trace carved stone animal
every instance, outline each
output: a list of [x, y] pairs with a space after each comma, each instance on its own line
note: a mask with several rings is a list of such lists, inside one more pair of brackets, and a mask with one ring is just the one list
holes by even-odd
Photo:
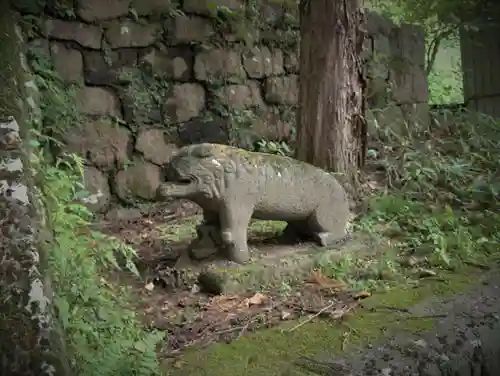
[[312, 165], [287, 157], [249, 151], [224, 145], [203, 143], [183, 147], [166, 167], [166, 182], [158, 188], [158, 198], [170, 197], [187, 199], [197, 203], [203, 210], [204, 224], [220, 230], [219, 240], [224, 244], [230, 260], [240, 264], [248, 261], [247, 230], [251, 218], [267, 220], [279, 220], [288, 222], [287, 231], [313, 238], [316, 242], [325, 247], [343, 239], [346, 235], [349, 216], [349, 206], [345, 191], [333, 175]]

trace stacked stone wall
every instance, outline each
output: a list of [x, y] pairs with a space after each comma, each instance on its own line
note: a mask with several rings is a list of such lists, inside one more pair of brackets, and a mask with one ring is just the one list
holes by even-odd
[[[298, 13], [295, 1], [256, 0], [185, 0], [181, 3], [164, 0], [60, 0], [41, 7], [42, 1], [20, 0], [13, 2], [30, 28], [27, 34], [31, 52], [49, 56], [55, 69], [67, 85], [77, 86], [75, 109], [86, 118], [82, 126], [67, 130], [64, 139], [68, 151], [78, 152], [86, 158], [85, 182], [92, 193], [98, 193], [91, 209], [104, 212], [115, 202], [133, 202], [137, 199], [152, 200], [162, 175], [161, 168], [181, 145], [204, 141], [250, 145], [255, 139], [288, 140], [293, 139], [298, 91]], [[413, 116], [416, 111], [427, 111], [427, 82], [424, 70], [424, 40], [422, 30], [410, 25], [397, 26], [377, 14], [368, 14], [368, 35], [365, 54], [367, 75], [369, 79], [368, 100], [371, 109], [385, 107], [390, 103], [393, 118]], [[393, 122], [385, 117], [373, 116], [380, 121]]]

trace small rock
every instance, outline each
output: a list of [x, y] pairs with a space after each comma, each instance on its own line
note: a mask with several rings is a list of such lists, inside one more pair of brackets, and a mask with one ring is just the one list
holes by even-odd
[[392, 374], [392, 369], [390, 368], [385, 368], [381, 370], [381, 375], [386, 376], [391, 376]]
[[286, 320], [291, 317], [291, 313], [287, 311], [282, 311], [280, 316], [281, 320]]
[[437, 273], [431, 270], [427, 269], [422, 269], [421, 271], [420, 269], [419, 276], [420, 278], [433, 277], [437, 275]]
[[152, 291], [153, 290], [155, 286], [153, 282], [149, 282], [149, 283], [145, 285], [145, 289], [149, 291]]
[[425, 340], [421, 339], [413, 341], [413, 344], [420, 348], [426, 348], [427, 346], [427, 342]]
[[412, 267], [418, 264], [419, 262], [419, 260], [414, 256], [410, 256], [405, 258], [401, 261], [401, 265], [404, 266], [408, 267]]

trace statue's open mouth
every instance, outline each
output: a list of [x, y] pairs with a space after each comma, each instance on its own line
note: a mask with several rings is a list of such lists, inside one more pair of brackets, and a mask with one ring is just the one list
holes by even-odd
[[187, 178], [183, 178], [181, 179], [177, 179], [174, 181], [164, 183], [160, 185], [157, 191], [157, 195], [159, 199], [168, 197], [173, 198], [181, 198], [189, 196], [197, 191], [197, 186], [196, 182], [191, 179]]

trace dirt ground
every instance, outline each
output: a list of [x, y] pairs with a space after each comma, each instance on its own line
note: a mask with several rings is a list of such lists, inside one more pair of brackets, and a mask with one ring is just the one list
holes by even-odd
[[[262, 289], [229, 296], [225, 295], [213, 296], [201, 293], [196, 285], [173, 286], [163, 283], [152, 271], [172, 267], [179, 252], [184, 251], [194, 235], [194, 228], [198, 212], [197, 207], [189, 202], [178, 202], [156, 207], [155, 211], [144, 214], [135, 209], [120, 209], [98, 225], [108, 234], [118, 237], [137, 250], [140, 260], [141, 280], [131, 274], [121, 273], [113, 278], [121, 284], [129, 287], [139, 312], [147, 327], [159, 329], [168, 332], [167, 343], [160, 354], [161, 358], [175, 358], [184, 349], [189, 346], [206, 346], [215, 342], [229, 342], [252, 331], [277, 325], [284, 321], [302, 318], [303, 322], [317, 318], [336, 320], [347, 314], [352, 314], [362, 298], [370, 295], [366, 291], [350, 291], [341, 282], [329, 279], [316, 270], [301, 283], [270, 289]], [[251, 237], [254, 245], [264, 242], [276, 235], [273, 228], [258, 227]]]
[[[170, 270], [181, 252], [185, 251], [189, 243], [195, 237], [195, 226], [201, 209], [186, 200], [152, 205], [145, 209], [114, 209], [97, 226], [106, 233], [117, 237], [138, 251], [141, 279], [124, 273], [113, 277], [121, 284], [129, 287], [136, 300], [137, 309], [147, 327], [166, 331], [168, 340], [159, 358], [176, 358], [186, 347], [197, 346], [203, 347], [215, 342], [229, 342], [252, 331], [277, 325], [284, 321], [300, 319], [301, 324], [316, 318], [335, 320], [354, 313], [360, 300], [371, 295], [366, 291], [351, 291], [340, 282], [327, 278], [316, 270], [302, 282], [270, 289], [260, 289], [230, 296], [222, 295], [213, 296], [201, 293], [196, 285], [171, 286], [155, 276], [158, 270]], [[368, 160], [364, 175], [362, 189], [364, 199], [384, 188], [383, 177], [375, 161]], [[277, 234], [276, 227], [256, 225], [251, 232], [249, 241], [258, 248], [260, 244], [269, 243]], [[355, 211], [363, 211], [363, 202], [355, 202]]]

